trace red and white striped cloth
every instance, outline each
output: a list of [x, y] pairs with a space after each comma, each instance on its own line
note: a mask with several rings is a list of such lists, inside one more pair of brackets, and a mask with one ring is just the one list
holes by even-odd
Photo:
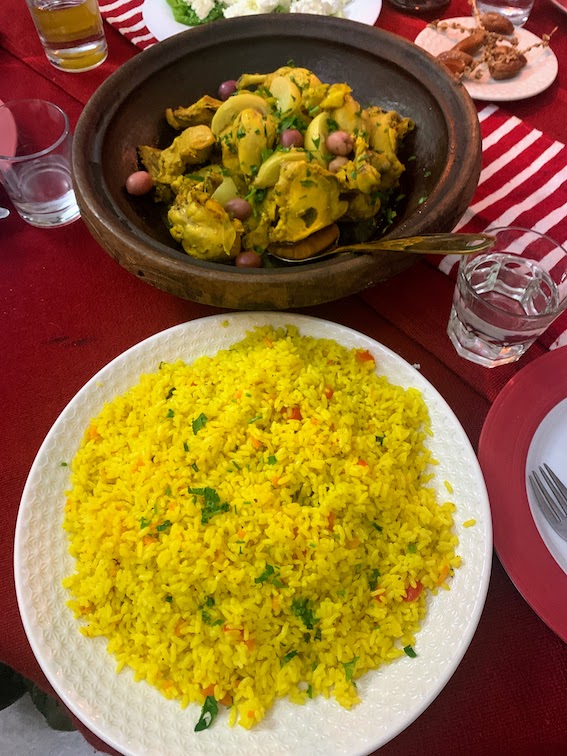
[[[493, 104], [479, 107], [483, 152], [483, 166], [477, 191], [469, 208], [455, 230], [478, 233], [490, 226], [502, 226], [515, 225], [533, 229], [547, 234], [563, 245], [567, 244], [567, 149], [562, 143], [553, 140], [538, 130], [530, 127], [518, 118], [509, 116]], [[157, 42], [144, 23], [142, 12], [143, 0], [100, 0], [100, 8], [104, 19], [140, 49], [146, 49]], [[567, 344], [567, 311], [552, 324], [541, 340], [550, 349]], [[433, 262], [445, 273], [455, 277], [458, 256], [449, 256]]]
[[142, 12], [143, 0], [99, 0], [99, 5], [102, 17], [130, 41], [140, 49], [145, 49], [157, 43], [157, 40], [145, 25]]

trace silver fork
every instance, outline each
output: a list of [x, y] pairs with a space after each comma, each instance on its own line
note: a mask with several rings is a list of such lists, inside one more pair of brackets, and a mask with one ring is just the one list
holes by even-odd
[[561, 538], [567, 540], [567, 488], [545, 462], [539, 469], [539, 475], [535, 470], [528, 474], [533, 493], [542, 512], [551, 526]]

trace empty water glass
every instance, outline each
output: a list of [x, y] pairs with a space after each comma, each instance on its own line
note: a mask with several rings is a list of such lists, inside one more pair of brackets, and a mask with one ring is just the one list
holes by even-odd
[[519, 227], [485, 229], [489, 233], [497, 240], [491, 250], [464, 257], [460, 261], [452, 308], [448, 326], [448, 334], [459, 355], [471, 361], [487, 367], [493, 367], [518, 360], [532, 344], [567, 307], [567, 250], [551, 238], [532, 230]]
[[71, 174], [71, 158], [72, 136], [67, 115], [55, 104], [39, 99], [28, 99], [9, 102], [0, 107], [0, 131], [3, 135], [0, 150], [8, 154], [0, 154], [0, 180], [20, 216], [31, 225], [42, 228], [64, 225], [72, 222], [80, 216], [73, 189]]

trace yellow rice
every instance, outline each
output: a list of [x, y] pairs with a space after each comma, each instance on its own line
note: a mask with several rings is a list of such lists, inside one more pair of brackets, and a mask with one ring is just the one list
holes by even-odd
[[348, 709], [358, 701], [356, 678], [412, 650], [428, 602], [459, 564], [453, 530], [453, 503], [438, 502], [432, 482], [428, 410], [419, 391], [390, 385], [366, 352], [346, 349], [333, 341], [301, 336], [293, 326], [285, 329], [259, 328], [233, 347], [187, 365], [179, 361], [142, 376], [138, 385], [106, 405], [92, 421], [74, 458], [64, 520], [76, 571], [63, 582], [73, 596], [69, 603], [87, 636], [105, 636], [120, 669], [126, 664], [170, 699], [202, 705], [208, 695], [230, 707], [229, 721], [249, 728], [262, 719], [276, 697], [287, 696], [297, 704], [317, 695], [331, 696]]

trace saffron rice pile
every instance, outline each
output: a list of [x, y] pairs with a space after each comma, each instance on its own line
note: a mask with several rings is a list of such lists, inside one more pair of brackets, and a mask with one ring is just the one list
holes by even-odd
[[107, 404], [91, 423], [74, 460], [64, 522], [76, 571], [63, 582], [73, 596], [69, 603], [87, 636], [105, 636], [120, 669], [127, 665], [170, 699], [202, 705], [198, 729], [209, 726], [222, 705], [229, 707], [229, 722], [249, 728], [262, 719], [277, 696], [287, 696], [298, 704], [318, 695], [333, 696], [347, 709], [358, 701], [356, 680], [366, 672], [405, 654], [414, 656], [415, 635], [431, 598], [459, 565], [453, 526], [454, 504], [436, 501], [427, 446], [428, 412], [420, 392], [391, 385], [380, 373], [368, 351], [346, 349], [333, 341], [303, 337], [291, 325], [285, 329], [259, 328], [228, 350], [187, 363], [161, 364], [155, 373], [144, 375], [137, 386]]

